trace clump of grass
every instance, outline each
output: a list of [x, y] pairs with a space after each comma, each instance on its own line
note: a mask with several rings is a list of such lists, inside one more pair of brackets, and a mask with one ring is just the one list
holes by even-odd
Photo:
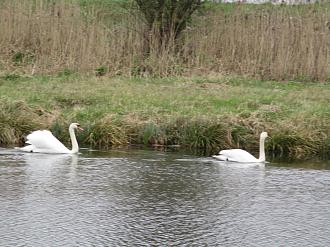
[[[231, 129], [230, 134], [230, 143], [234, 144], [237, 148], [243, 148], [243, 149], [250, 145], [251, 147], [251, 140], [253, 140], [255, 139], [255, 135], [252, 130], [246, 127], [247, 126], [236, 125]], [[253, 144], [256, 145], [255, 141]]]
[[207, 153], [218, 150], [226, 146], [226, 141], [227, 128], [222, 123], [215, 121], [200, 119], [195, 120], [187, 122], [184, 127], [183, 138], [183, 142], [191, 149], [197, 149], [201, 150], [205, 153]]
[[164, 145], [166, 141], [166, 137], [164, 132], [162, 128], [155, 123], [153, 122], [147, 122], [141, 130], [141, 134], [140, 134], [142, 141], [143, 144], [148, 145], [146, 144], [153, 145]]
[[313, 156], [319, 153], [322, 150], [319, 150], [320, 144], [320, 140], [313, 140], [309, 138], [303, 137], [295, 133], [285, 132], [280, 133], [272, 133], [270, 141], [268, 145], [268, 150], [275, 154], [277, 156], [291, 157], [295, 157], [299, 158], [309, 156]]
[[147, 145], [160, 146], [158, 145], [173, 146], [180, 146], [194, 151], [198, 150], [205, 154], [208, 154], [217, 151], [221, 148], [228, 146], [226, 136], [227, 131], [225, 125], [219, 121], [200, 118], [193, 119], [178, 117], [179, 118], [166, 119], [159, 123], [156, 121], [150, 120], [142, 125], [138, 134], [137, 142]]
[[41, 109], [33, 108], [29, 107], [24, 101], [19, 101], [9, 102], [1, 99], [0, 104], [0, 144], [8, 145], [9, 144], [18, 144], [24, 142], [24, 136], [28, 134], [30, 131], [41, 128], [45, 125], [45, 120], [47, 113]]
[[113, 146], [125, 145], [129, 144], [129, 137], [127, 134], [127, 130], [124, 123], [121, 119], [116, 118], [112, 115], [106, 115], [106, 116], [97, 121], [91, 128], [88, 138], [86, 140], [90, 145], [101, 148], [109, 148]]
[[183, 117], [178, 117], [168, 120], [167, 122], [163, 123], [163, 126], [166, 138], [166, 145], [180, 145], [178, 146], [184, 145], [183, 135], [186, 123], [187, 123], [187, 119], [186, 119]]
[[323, 156], [328, 157], [330, 157], [330, 136], [328, 137], [323, 141], [322, 146], [322, 152]]
[[187, 121], [188, 120], [180, 117], [178, 118], [165, 118], [161, 120], [157, 119], [151, 120], [145, 122], [140, 126], [140, 130], [138, 134], [137, 142], [142, 143], [146, 145], [154, 145], [152, 146], [163, 145], [169, 146], [176, 145], [184, 145], [184, 131]]
[[157, 119], [155, 120], [150, 119], [144, 122], [138, 121], [134, 123], [125, 121], [124, 119], [117, 118], [112, 115], [108, 115], [95, 123], [91, 128], [87, 141], [91, 145], [96, 147], [107, 148], [120, 145], [136, 144], [140, 144], [156, 146], [164, 146], [179, 145], [184, 148], [188, 148], [195, 151], [198, 150], [205, 154], [209, 154], [220, 149], [228, 146], [226, 137], [227, 133], [225, 125], [218, 121], [213, 121], [205, 119], [197, 119], [192, 120], [188, 118], [167, 119], [160, 123], [157, 123]]

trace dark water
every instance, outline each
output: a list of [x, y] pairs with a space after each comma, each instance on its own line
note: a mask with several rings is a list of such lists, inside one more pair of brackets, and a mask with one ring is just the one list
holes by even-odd
[[330, 169], [330, 163], [268, 164], [264, 167], [254, 166], [230, 165], [208, 158], [203, 158], [171, 152], [163, 152], [140, 150], [114, 151], [105, 153], [84, 151], [78, 156], [34, 154], [17, 153], [9, 149], [0, 149], [0, 246], [242, 246], [330, 246]]

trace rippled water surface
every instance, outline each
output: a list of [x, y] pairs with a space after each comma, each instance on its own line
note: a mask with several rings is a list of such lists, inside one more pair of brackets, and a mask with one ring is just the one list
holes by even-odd
[[77, 156], [19, 153], [9, 149], [0, 149], [0, 246], [330, 246], [330, 163], [283, 164], [269, 163], [264, 167], [227, 164], [208, 158], [203, 158], [172, 152], [137, 150], [102, 152], [91, 152], [86, 150]]

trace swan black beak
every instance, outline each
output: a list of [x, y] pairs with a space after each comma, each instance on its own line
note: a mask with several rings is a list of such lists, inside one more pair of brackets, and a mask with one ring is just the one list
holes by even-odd
[[81, 127], [79, 126], [81, 125], [77, 125], [77, 129], [80, 131], [84, 131], [85, 130]]

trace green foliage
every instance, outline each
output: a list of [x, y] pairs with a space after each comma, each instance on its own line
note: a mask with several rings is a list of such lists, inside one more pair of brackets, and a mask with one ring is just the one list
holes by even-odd
[[28, 52], [24, 53], [25, 52], [17, 52], [13, 54], [12, 60], [14, 64], [14, 65], [18, 66], [23, 64], [25, 63], [30, 64], [35, 60], [35, 56], [32, 54]]
[[2, 79], [6, 81], [18, 81], [21, 77], [20, 75], [16, 74], [7, 74], [5, 75], [0, 77]]
[[183, 143], [189, 146], [190, 149], [197, 149], [201, 150], [205, 153], [212, 151], [216, 151], [225, 145], [226, 127], [220, 123], [207, 120], [199, 119], [186, 123], [184, 131]]
[[279, 133], [273, 133], [270, 140], [269, 147], [274, 154], [279, 156], [290, 157], [297, 157], [311, 155], [315, 155], [320, 152], [319, 148], [320, 144], [319, 140], [315, 140], [304, 138], [294, 133], [284, 132]]
[[[252, 130], [247, 128], [248, 127], [237, 125], [236, 125], [232, 128], [231, 133], [231, 137], [237, 148], [245, 148], [249, 145], [251, 145], [251, 141], [255, 139], [255, 135]], [[256, 146], [258, 144], [254, 142], [253, 144]]]
[[184, 133], [186, 122], [191, 120], [183, 117], [177, 117], [179, 118], [172, 119], [162, 124], [166, 138], [166, 145], [186, 145], [186, 143], [184, 141]]
[[109, 115], [95, 122], [91, 128], [89, 135], [86, 141], [91, 145], [101, 148], [109, 148], [114, 145], [125, 145], [129, 144], [129, 138], [127, 132], [123, 123], [120, 119], [117, 119], [110, 115]]
[[[55, 119], [55, 120], [51, 125], [49, 129], [53, 134], [56, 137], [62, 142], [67, 144], [68, 146], [70, 143], [70, 137], [68, 131], [69, 124], [72, 122], [68, 121], [64, 120], [66, 119], [58, 118], [60, 119]], [[79, 135], [78, 136], [79, 138]]]
[[163, 130], [156, 124], [152, 122], [146, 123], [142, 130], [142, 134], [141, 135], [143, 144], [148, 145], [164, 145], [165, 141], [165, 136]]
[[70, 69], [67, 68], [63, 70], [58, 73], [58, 76], [61, 77], [66, 77], [70, 76], [74, 74], [74, 71]]
[[108, 71], [108, 67], [106, 66], [101, 66], [97, 68], [96, 67], [95, 73], [96, 71], [96, 76], [102, 76], [106, 75], [106, 74]]
[[325, 157], [330, 157], [330, 136], [329, 136], [323, 141], [322, 145], [323, 149], [322, 147], [322, 152]]
[[13, 58], [13, 62], [16, 64], [24, 63], [23, 62], [24, 54], [22, 52], [18, 52], [14, 54]]
[[187, 23], [190, 19], [193, 13], [201, 6], [202, 2], [201, 0], [138, 0], [134, 0], [145, 18], [150, 30], [154, 27], [158, 32], [161, 39], [172, 37], [177, 38], [180, 34], [186, 27]]

